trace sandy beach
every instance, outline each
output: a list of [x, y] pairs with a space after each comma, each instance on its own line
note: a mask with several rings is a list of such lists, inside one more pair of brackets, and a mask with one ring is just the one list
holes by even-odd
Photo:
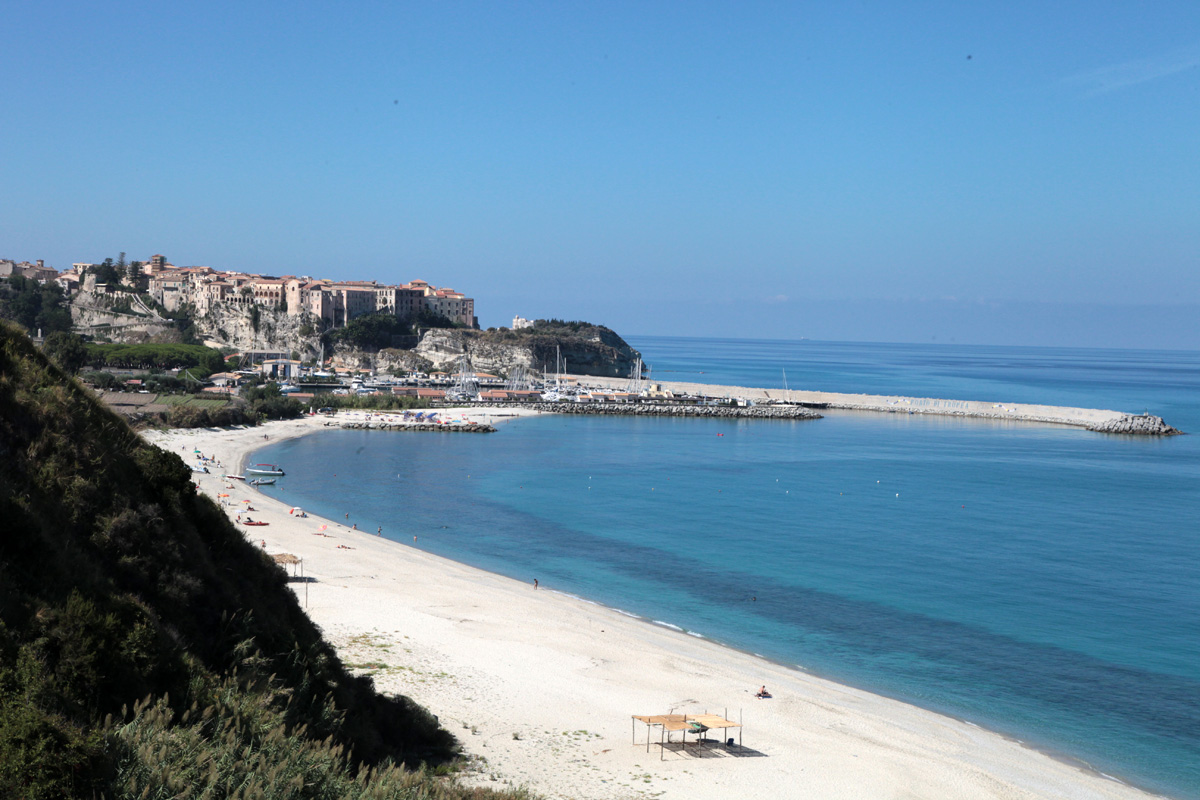
[[[146, 439], [195, 463], [194, 449], [222, 464], [195, 476], [202, 491], [227, 505], [231, 518], [247, 513], [269, 525], [239, 528], [271, 554], [295, 554], [306, 580], [289, 584], [346, 663], [373, 676], [381, 691], [405, 694], [427, 707], [461, 742], [473, 765], [466, 779], [479, 785], [521, 785], [549, 798], [817, 797], [827, 798], [1143, 798], [1151, 795], [969, 724], [825, 680], [556, 592], [554, 587], [512, 580], [424, 553], [398, 520], [391, 540], [350, 528], [355, 517], [334, 521], [290, 514], [290, 507], [222, 474], [238, 472], [247, 454], [264, 443], [324, 430], [327, 418], [309, 418], [244, 429], [148, 431]], [[660, 733], [632, 720], [632, 715], [714, 713], [742, 723], [742, 728], [711, 732], [708, 746], [674, 744], [660, 749]], [[500, 427], [522, 424], [512, 410], [469, 409], [453, 414]], [[773, 693], [769, 700], [754, 697], [763, 684]], [[742, 744], [725, 746], [727, 736]]]

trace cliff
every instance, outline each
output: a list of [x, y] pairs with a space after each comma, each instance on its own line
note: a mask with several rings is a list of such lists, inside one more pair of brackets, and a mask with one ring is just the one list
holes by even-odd
[[469, 355], [473, 368], [477, 371], [506, 375], [519, 367], [538, 372], [554, 372], [556, 359], [566, 362], [556, 371], [582, 375], [610, 377], [628, 377], [641, 355], [612, 330], [602, 326], [581, 325], [540, 327], [519, 331], [475, 331], [459, 329], [435, 329], [424, 332], [415, 350], [416, 354], [430, 362], [436, 370], [454, 371], [463, 353]]
[[178, 336], [173, 322], [160, 316], [158, 312], [144, 304], [135, 293], [116, 293], [110, 294], [96, 293], [90, 290], [81, 290], [72, 297], [69, 305], [73, 330], [78, 333], [118, 343], [134, 344], [149, 341], [174, 341]]
[[219, 348], [225, 347], [237, 350], [264, 350], [290, 353], [298, 352], [302, 359], [316, 358], [320, 351], [320, 343], [317, 321], [309, 314], [294, 316], [259, 306], [218, 305], [206, 313], [195, 317], [197, 332], [207, 346]]

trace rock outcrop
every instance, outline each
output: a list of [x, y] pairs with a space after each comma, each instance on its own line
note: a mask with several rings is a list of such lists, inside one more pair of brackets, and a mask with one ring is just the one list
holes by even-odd
[[462, 354], [468, 355], [475, 371], [507, 375], [520, 366], [533, 371], [555, 371], [555, 362], [558, 358], [566, 365], [558, 371], [590, 376], [627, 377], [641, 355], [609, 328], [594, 326], [570, 333], [527, 331], [517, 332], [505, 331], [489, 332], [458, 329], [433, 329], [425, 332], [416, 348], [416, 353], [433, 364], [435, 370], [455, 371]]
[[1088, 430], [1106, 433], [1135, 435], [1168, 436], [1179, 435], [1183, 432], [1166, 424], [1161, 417], [1145, 414], [1141, 415], [1127, 415], [1101, 423], [1088, 426]]
[[341, 369], [366, 369], [377, 373], [400, 374], [411, 372], [428, 372], [434, 369], [432, 363], [411, 350], [388, 348], [373, 352], [339, 345], [335, 345], [332, 354], [325, 352], [331, 359], [332, 366]]
[[203, 315], [197, 315], [195, 322], [199, 334], [208, 346], [241, 350], [263, 350], [289, 353], [298, 352], [302, 359], [314, 358], [321, 352], [317, 321], [309, 314], [295, 316], [263, 307], [224, 305], [218, 305]]
[[[178, 333], [172, 321], [161, 317], [157, 312], [146, 306], [135, 293], [104, 294], [82, 289], [72, 298], [69, 306], [74, 331], [100, 340], [126, 344], [134, 344], [150, 341], [172, 341], [178, 338]], [[117, 309], [128, 307], [127, 311]]]

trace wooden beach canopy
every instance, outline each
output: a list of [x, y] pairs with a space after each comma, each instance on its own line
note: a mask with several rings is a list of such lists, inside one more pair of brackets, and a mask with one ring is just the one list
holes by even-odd
[[[633, 725], [637, 720], [647, 725], [646, 747], [648, 753], [651, 741], [650, 736], [651, 728], [657, 726], [661, 728], [660, 741], [660, 760], [662, 759], [665, 746], [670, 740], [670, 732], [683, 731], [683, 742], [686, 747], [686, 737], [688, 733], [693, 733], [699, 738], [711, 729], [720, 729], [724, 731], [730, 728], [742, 728], [741, 723], [734, 722], [719, 715], [705, 713], [697, 714], [632, 715]], [[741, 745], [741, 731], [739, 730], [739, 745]], [[636, 731], [634, 731], [634, 743], [636, 743]]]
[[271, 555], [275, 563], [282, 566], [286, 569], [286, 565], [293, 565], [293, 574], [296, 574], [296, 564], [302, 571], [303, 561], [294, 554], [282, 553]]

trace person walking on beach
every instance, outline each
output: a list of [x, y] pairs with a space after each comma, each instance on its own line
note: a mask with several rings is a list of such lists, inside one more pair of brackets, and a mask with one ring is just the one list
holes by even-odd
[[536, 579], [533, 579], [533, 587], [536, 591], [537, 590], [539, 585], [538, 579], [534, 578]]

